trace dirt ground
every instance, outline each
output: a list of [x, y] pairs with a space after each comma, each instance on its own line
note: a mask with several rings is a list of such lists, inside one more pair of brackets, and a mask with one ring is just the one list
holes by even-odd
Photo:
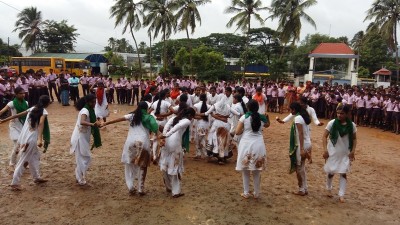
[[[24, 172], [22, 183], [25, 190], [17, 193], [10, 190], [11, 175], [7, 171], [9, 154], [12, 144], [8, 137], [8, 124], [0, 124], [0, 185], [0, 224], [319, 224], [400, 224], [400, 145], [399, 136], [364, 127], [358, 128], [358, 142], [356, 160], [348, 177], [348, 186], [346, 196], [347, 203], [339, 203], [337, 197], [330, 199], [325, 196], [325, 174], [323, 170], [324, 161], [322, 157], [321, 138], [324, 127], [317, 127], [312, 124], [313, 164], [307, 164], [309, 187], [309, 195], [305, 197], [294, 196], [290, 193], [296, 189], [296, 179], [294, 174], [288, 174], [289, 161], [288, 148], [289, 124], [281, 125], [274, 121], [264, 133], [268, 156], [268, 169], [262, 173], [262, 194], [260, 200], [249, 199], [245, 200], [240, 197], [242, 190], [242, 175], [235, 170], [235, 157], [227, 164], [223, 166], [203, 161], [193, 161], [194, 148], [192, 144], [190, 153], [185, 156], [185, 172], [183, 176], [182, 190], [186, 195], [176, 200], [166, 193], [159, 168], [152, 165], [149, 169], [146, 182], [147, 196], [129, 196], [124, 179], [124, 168], [120, 161], [123, 145], [127, 136], [128, 122], [111, 125], [102, 131], [103, 146], [93, 151], [93, 160], [87, 176], [92, 188], [82, 189], [76, 185], [74, 176], [75, 160], [74, 156], [69, 154], [70, 139], [78, 113], [72, 106], [64, 107], [54, 102], [48, 109], [52, 138], [48, 153], [41, 156], [41, 173], [49, 182], [40, 186], [33, 184], [29, 171]], [[133, 110], [132, 106], [110, 105], [111, 119], [119, 117]], [[338, 175], [333, 182], [337, 194]], [[275, 118], [278, 114], [270, 114], [270, 118]]]

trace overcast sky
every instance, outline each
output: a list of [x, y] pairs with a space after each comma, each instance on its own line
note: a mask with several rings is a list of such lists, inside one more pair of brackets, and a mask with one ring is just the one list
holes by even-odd
[[[76, 52], [95, 52], [103, 50], [103, 46], [107, 46], [107, 41], [109, 37], [121, 38], [125, 36], [133, 45], [133, 41], [129, 33], [122, 35], [122, 27], [114, 28], [114, 19], [109, 17], [109, 9], [116, 2], [112, 0], [38, 0], [0, 0], [0, 38], [6, 42], [8, 37], [10, 38], [10, 44], [18, 44], [22, 41], [18, 39], [17, 33], [13, 32], [15, 22], [17, 19], [18, 10], [32, 6], [37, 7], [42, 13], [43, 19], [60, 21], [66, 19], [70, 25], [74, 25], [80, 35], [77, 40], [76, 47]], [[318, 4], [310, 8], [306, 11], [315, 21], [317, 26], [316, 30], [305, 22], [301, 31], [301, 40], [308, 34], [313, 33], [329, 34], [334, 37], [345, 36], [351, 39], [355, 33], [366, 28], [369, 22], [363, 22], [366, 12], [374, 0], [318, 0]], [[199, 8], [202, 19], [202, 25], [197, 28], [193, 37], [198, 37], [207, 36], [212, 33], [219, 33], [234, 32], [236, 28], [226, 28], [226, 24], [233, 15], [224, 14], [224, 9], [230, 4], [231, 0], [211, 0], [213, 2]], [[135, 33], [138, 42], [143, 41], [148, 42], [146, 28]], [[267, 20], [265, 26], [277, 29], [276, 21]], [[171, 36], [171, 38], [186, 38], [184, 31]], [[263, 0], [265, 6], [269, 6], [272, 0]], [[269, 16], [268, 12], [263, 12], [261, 16], [265, 18]], [[259, 24], [254, 24], [253, 27], [259, 27]]]

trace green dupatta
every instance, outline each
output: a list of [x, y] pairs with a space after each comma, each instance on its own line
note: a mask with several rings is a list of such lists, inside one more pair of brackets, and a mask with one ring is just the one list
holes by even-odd
[[344, 125], [341, 124], [340, 120], [336, 118], [334, 121], [332, 126], [329, 132], [329, 137], [334, 147], [336, 145], [338, 137], [342, 137], [347, 134], [348, 134], [349, 141], [349, 145], [348, 149], [351, 151], [352, 151], [353, 145], [353, 124], [351, 120], [347, 118], [346, 120], [346, 124]]
[[[91, 150], [96, 147], [97, 148], [101, 146], [102, 146], [101, 138], [100, 133], [100, 131], [98, 127], [91, 126], [91, 132], [94, 139], [93, 146], [92, 144]], [[86, 103], [84, 107], [85, 108], [89, 111], [89, 115], [90, 123], [95, 123], [97, 119], [96, 117], [95, 110], [87, 105]]]
[[182, 136], [182, 146], [185, 150], [185, 152], [189, 152], [190, 142], [190, 127], [189, 129], [190, 125], [186, 130]]
[[[265, 115], [261, 115], [260, 113], [260, 118], [262, 122], [266, 123], [269, 122], [266, 116]], [[245, 115], [245, 117], [246, 119], [253, 114], [251, 113], [253, 112], [247, 112]]]
[[159, 128], [157, 123], [155, 119], [152, 115], [148, 114], [147, 110], [142, 109], [141, 111], [142, 113], [142, 117], [141, 119], [142, 125], [150, 131], [154, 133], [158, 133], [157, 132]]
[[[290, 174], [296, 171], [297, 158], [296, 155], [296, 150], [298, 146], [298, 143], [296, 143], [296, 129], [295, 120], [293, 119], [290, 132], [290, 144], [289, 151], [290, 163], [290, 167], [289, 172]], [[295, 116], [295, 117], [301, 114], [297, 113]]]
[[[27, 110], [29, 107], [25, 100], [20, 101], [16, 98], [14, 98], [13, 101], [13, 105], [16, 110], [17, 114], [18, 114]], [[26, 116], [22, 116], [18, 118], [19, 120], [22, 124], [22, 126], [25, 122], [27, 116], [25, 115]]]

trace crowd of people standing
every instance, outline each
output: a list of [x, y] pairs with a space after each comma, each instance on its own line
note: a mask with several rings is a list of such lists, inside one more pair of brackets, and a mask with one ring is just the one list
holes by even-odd
[[[322, 126], [317, 117], [331, 119], [326, 128], [324, 148], [327, 161], [325, 168], [327, 174], [327, 190], [332, 190], [332, 178], [335, 173], [339, 173], [341, 183], [339, 193], [342, 202], [346, 186], [346, 174], [354, 157], [356, 142], [356, 125], [377, 127], [399, 133], [399, 87], [379, 88], [308, 82], [295, 87], [292, 82], [283, 81], [279, 82], [255, 80], [204, 82], [193, 79], [164, 78], [159, 76], [154, 80], [143, 80], [120, 77], [114, 83], [112, 78], [100, 75], [78, 77], [74, 74], [45, 74], [40, 72], [22, 75], [16, 79], [1, 79], [0, 96], [18, 100], [12, 105], [6, 105], [0, 113], [13, 108], [17, 109], [14, 105], [24, 104], [24, 108], [19, 107], [7, 120], [37, 129], [36, 140], [42, 141], [43, 127], [33, 117], [31, 111], [39, 108], [44, 118], [48, 115], [44, 109], [56, 98], [63, 106], [68, 106], [71, 100], [79, 112], [75, 129], [71, 138], [71, 154], [76, 154], [76, 180], [79, 185], [87, 186], [86, 173], [91, 161], [90, 148], [102, 146], [99, 128], [118, 122], [129, 121], [129, 133], [124, 147], [121, 161], [125, 164], [125, 178], [130, 193], [144, 195], [144, 184], [148, 167], [151, 161], [160, 166], [166, 189], [174, 197], [183, 196], [180, 183], [184, 169], [183, 160], [184, 154], [189, 151], [189, 143], [194, 142], [196, 159], [215, 158], [217, 163], [223, 165], [233, 156], [233, 151], [237, 150], [236, 170], [242, 172], [244, 191], [241, 196], [246, 199], [252, 196], [258, 199], [260, 192], [260, 172], [266, 168], [266, 149], [262, 130], [271, 125], [267, 112], [281, 113], [288, 112], [292, 115], [289, 119], [280, 120], [277, 116], [277, 122], [293, 122], [290, 134], [290, 150], [291, 172], [297, 172], [299, 189], [295, 194], [303, 196], [308, 194], [304, 160], [312, 161], [309, 123], [312, 118], [317, 125]], [[134, 105], [135, 101], [137, 106], [135, 111], [118, 119], [107, 121], [109, 115], [108, 104], [123, 104]], [[26, 162], [37, 164], [38, 160], [30, 161], [21, 157], [14, 172], [13, 188], [19, 190], [19, 174]], [[11, 139], [15, 141], [13, 152], [18, 152], [25, 143], [21, 142], [22, 131]], [[249, 188], [250, 174], [253, 174], [254, 192], [250, 193]], [[26, 116], [30, 122], [24, 124], [16, 118]], [[32, 172], [35, 179], [40, 183], [45, 181]], [[79, 86], [81, 86], [83, 97], [79, 98]], [[94, 144], [90, 147], [90, 136], [93, 136]], [[15, 159], [11, 159], [10, 166], [15, 166]], [[134, 179], [138, 179], [138, 185], [134, 186]]]

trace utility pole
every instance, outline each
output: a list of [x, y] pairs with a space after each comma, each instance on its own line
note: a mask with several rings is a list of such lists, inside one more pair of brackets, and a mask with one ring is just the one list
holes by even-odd
[[6, 66], [10, 66], [10, 47], [9, 43], [10, 39], [8, 36], [7, 41], [8, 39], [7, 44], [8, 42], [7, 47], [7, 59], [8, 65]]

